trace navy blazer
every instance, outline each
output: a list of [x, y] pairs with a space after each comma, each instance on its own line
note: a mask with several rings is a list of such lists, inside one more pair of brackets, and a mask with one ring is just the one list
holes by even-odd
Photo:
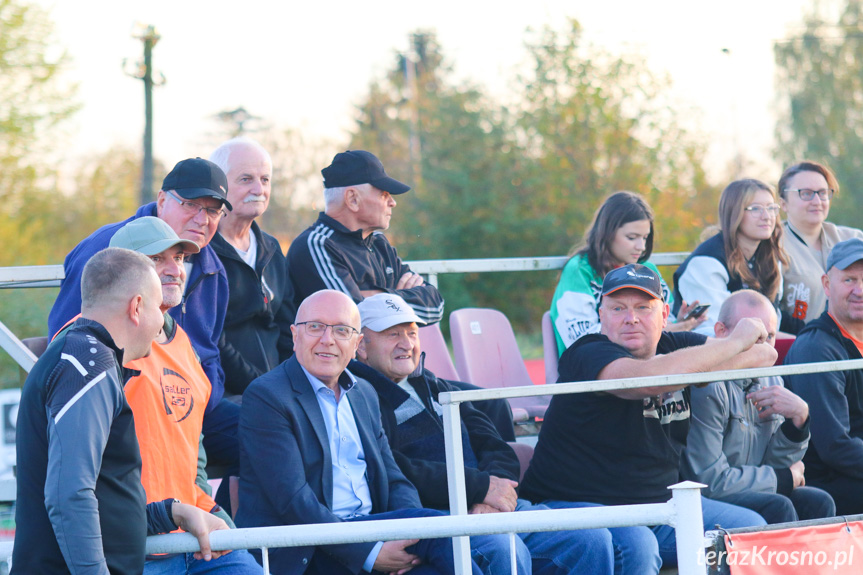
[[[239, 426], [240, 454], [240, 504], [235, 523], [240, 527], [253, 527], [338, 522], [343, 521], [332, 513], [332, 461], [324, 419], [311, 384], [294, 356], [270, 372], [254, 380], [244, 393]], [[420, 508], [421, 504], [416, 489], [403, 475], [394, 460], [381, 425], [380, 409], [375, 391], [366, 381], [358, 381], [348, 397], [362, 442], [367, 468], [366, 475], [372, 499], [372, 514], [404, 508]], [[290, 547], [270, 550], [270, 566], [274, 574], [300, 574], [305, 571], [316, 547]], [[329, 553], [352, 572], [359, 573], [375, 542], [321, 546], [320, 550]], [[347, 374], [343, 374], [340, 383], [349, 382]]]

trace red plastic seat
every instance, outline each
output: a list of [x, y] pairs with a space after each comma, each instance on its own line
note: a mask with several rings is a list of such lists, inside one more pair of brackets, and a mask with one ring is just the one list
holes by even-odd
[[[457, 368], [462, 380], [484, 388], [531, 386], [533, 383], [530, 378], [510, 323], [504, 314], [494, 309], [476, 308], [465, 308], [453, 311], [450, 315], [450, 328]], [[510, 398], [514, 422], [524, 421], [524, 413], [530, 418], [543, 418], [550, 400], [549, 396]]]
[[420, 327], [419, 332], [420, 343], [422, 351], [425, 352], [425, 361], [424, 366], [432, 372], [438, 377], [447, 380], [453, 380], [458, 381], [459, 377], [451, 357], [444, 338], [438, 323], [431, 325]]
[[546, 383], [556, 383], [559, 377], [558, 366], [559, 359], [557, 343], [552, 322], [550, 315], [550, 311], [546, 311], [542, 316], [541, 325], [545, 371], [545, 377]]
[[534, 454], [534, 447], [526, 443], [514, 442], [506, 442], [514, 451], [518, 458], [520, 465], [520, 469], [519, 482], [521, 482]]

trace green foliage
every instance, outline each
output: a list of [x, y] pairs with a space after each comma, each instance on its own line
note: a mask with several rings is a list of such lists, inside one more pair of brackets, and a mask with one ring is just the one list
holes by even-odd
[[838, 18], [825, 16], [824, 5], [817, 2], [805, 19], [803, 33], [790, 36], [775, 44], [776, 88], [780, 104], [780, 118], [777, 124], [777, 158], [785, 165], [804, 159], [824, 162], [835, 172], [843, 191], [834, 199], [831, 220], [860, 228], [861, 220], [857, 208], [863, 200], [863, 92], [863, 0], [844, 0], [839, 7]]
[[[381, 158], [390, 173], [411, 183], [415, 190], [397, 198], [396, 218], [389, 234], [405, 259], [447, 259], [562, 255], [579, 239], [602, 198], [621, 188], [643, 192], [657, 209], [660, 248], [691, 249], [704, 225], [715, 220], [717, 191], [705, 182], [702, 146], [675, 123], [669, 106], [661, 103], [668, 82], [652, 76], [641, 59], [618, 57], [582, 45], [580, 28], [574, 20], [563, 33], [547, 27], [533, 36], [526, 46], [532, 63], [530, 73], [516, 84], [525, 88], [513, 96], [519, 105], [505, 106], [487, 97], [478, 86], [455, 81], [433, 34], [420, 32], [413, 35], [413, 56], [398, 55], [393, 70], [384, 78], [373, 82], [359, 112], [350, 147], [372, 150]], [[547, 309], [558, 275], [552, 272], [445, 275], [439, 281], [449, 309], [473, 305], [501, 308], [518, 327], [536, 330], [542, 310]], [[684, 220], [671, 214], [695, 214]]]
[[[47, 318], [51, 307], [58, 293], [58, 289], [36, 288], [32, 289], [9, 289], [0, 290], [0, 318], [7, 327], [20, 338], [35, 337], [47, 335]], [[24, 372], [10, 356], [4, 352], [0, 352], [0, 388], [6, 388], [19, 387], [23, 382]]]

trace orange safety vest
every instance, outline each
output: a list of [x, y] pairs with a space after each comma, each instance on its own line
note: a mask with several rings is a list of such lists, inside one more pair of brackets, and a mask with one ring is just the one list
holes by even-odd
[[[211, 387], [185, 332], [176, 322], [174, 336], [169, 342], [153, 345], [149, 356], [127, 363], [124, 367], [140, 371], [141, 375], [130, 378], [124, 388], [127, 401], [132, 409], [142, 460], [142, 483], [149, 503], [173, 497], [208, 512], [216, 506], [215, 501], [196, 485], [198, 458], [198, 448], [204, 412], [209, 400]], [[81, 316], [80, 312], [62, 327], [52, 339]]]
[[186, 332], [177, 324], [172, 340], [162, 344], [153, 344], [150, 356], [127, 363], [125, 367], [141, 371], [140, 375], [131, 378], [125, 385], [126, 398], [133, 412], [142, 459], [142, 482], [145, 489], [148, 503], [173, 497], [209, 512], [217, 503], [196, 485], [199, 443], [204, 413], [211, 391], [209, 382], [196, 356]]

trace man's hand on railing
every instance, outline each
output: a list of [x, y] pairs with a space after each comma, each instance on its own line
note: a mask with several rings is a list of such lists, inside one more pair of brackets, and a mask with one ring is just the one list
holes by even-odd
[[518, 483], [511, 480], [491, 475], [487, 494], [482, 503], [492, 507], [498, 511], [503, 512], [510, 512], [514, 511], [517, 503], [517, 494], [516, 489]]
[[179, 528], [195, 536], [198, 540], [201, 550], [194, 553], [195, 559], [209, 561], [231, 552], [229, 550], [214, 551], [210, 549], [209, 534], [216, 530], [229, 529], [228, 525], [220, 518], [191, 505], [174, 502], [171, 510], [174, 521]]
[[374, 570], [394, 575], [402, 575], [421, 563], [421, 558], [406, 551], [406, 548], [417, 543], [419, 539], [411, 539], [409, 540], [397, 540], [384, 542], [374, 564]]

